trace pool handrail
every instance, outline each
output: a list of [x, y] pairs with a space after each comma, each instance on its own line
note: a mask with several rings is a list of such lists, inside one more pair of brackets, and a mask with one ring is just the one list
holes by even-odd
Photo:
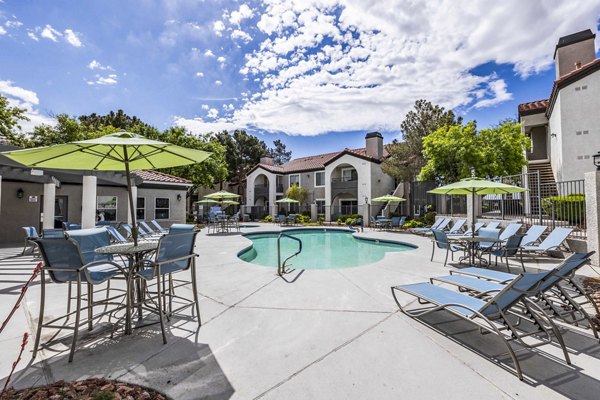
[[[286, 262], [290, 259], [298, 255], [302, 252], [302, 241], [298, 238], [282, 232], [278, 234], [277, 245], [277, 261], [278, 259], [277, 268], [277, 272], [279, 276], [281, 276], [286, 273], [290, 272], [292, 271], [286, 271], [285, 267]], [[293, 254], [288, 257], [281, 264], [281, 248], [280, 243], [282, 237], [286, 237], [294, 240], [298, 242], [299, 246], [298, 250]]]

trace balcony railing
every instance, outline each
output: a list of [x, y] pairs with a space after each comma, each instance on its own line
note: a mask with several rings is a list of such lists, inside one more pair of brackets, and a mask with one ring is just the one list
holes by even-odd
[[258, 184], [254, 186], [254, 194], [255, 198], [263, 196], [267, 198], [269, 197], [269, 185], [267, 184]]
[[347, 193], [352, 195], [357, 196], [358, 192], [358, 178], [331, 178], [331, 189], [332, 199], [336, 196], [341, 193]]

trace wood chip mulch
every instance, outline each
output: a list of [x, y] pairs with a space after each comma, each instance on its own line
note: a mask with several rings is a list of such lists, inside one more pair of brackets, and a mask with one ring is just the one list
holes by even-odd
[[138, 385], [130, 384], [102, 378], [91, 378], [86, 380], [71, 382], [59, 381], [50, 385], [19, 390], [9, 389], [0, 396], [0, 400], [113, 400], [168, 400], [166, 396], [155, 391]]

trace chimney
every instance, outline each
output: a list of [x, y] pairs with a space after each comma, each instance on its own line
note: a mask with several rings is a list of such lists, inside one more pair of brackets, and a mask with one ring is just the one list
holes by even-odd
[[581, 68], [581, 66], [591, 62], [595, 60], [595, 36], [590, 29], [565, 36], [560, 38], [556, 46], [554, 55], [556, 74], [556, 80], [567, 74]]
[[379, 160], [381, 160], [383, 156], [383, 136], [378, 132], [372, 132], [367, 134], [365, 138], [366, 142], [366, 156]]
[[260, 164], [266, 165], [273, 166], [273, 157], [267, 154], [268, 155], [263, 155], [260, 159]]

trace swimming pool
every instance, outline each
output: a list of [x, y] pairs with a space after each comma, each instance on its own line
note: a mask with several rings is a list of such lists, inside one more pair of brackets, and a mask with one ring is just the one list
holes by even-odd
[[[373, 263], [382, 259], [387, 252], [397, 252], [415, 249], [416, 246], [400, 242], [385, 241], [353, 237], [351, 230], [320, 229], [291, 229], [282, 231], [301, 240], [303, 245], [303, 250], [298, 256], [291, 259], [288, 263], [295, 269], [330, 269], [354, 267]], [[263, 266], [277, 267], [277, 240], [280, 232], [271, 232], [267, 233], [255, 233], [243, 235], [252, 241], [253, 245], [239, 253], [238, 257], [247, 262]], [[282, 236], [281, 243], [281, 253], [282, 261], [298, 249], [298, 243], [294, 240]]]

